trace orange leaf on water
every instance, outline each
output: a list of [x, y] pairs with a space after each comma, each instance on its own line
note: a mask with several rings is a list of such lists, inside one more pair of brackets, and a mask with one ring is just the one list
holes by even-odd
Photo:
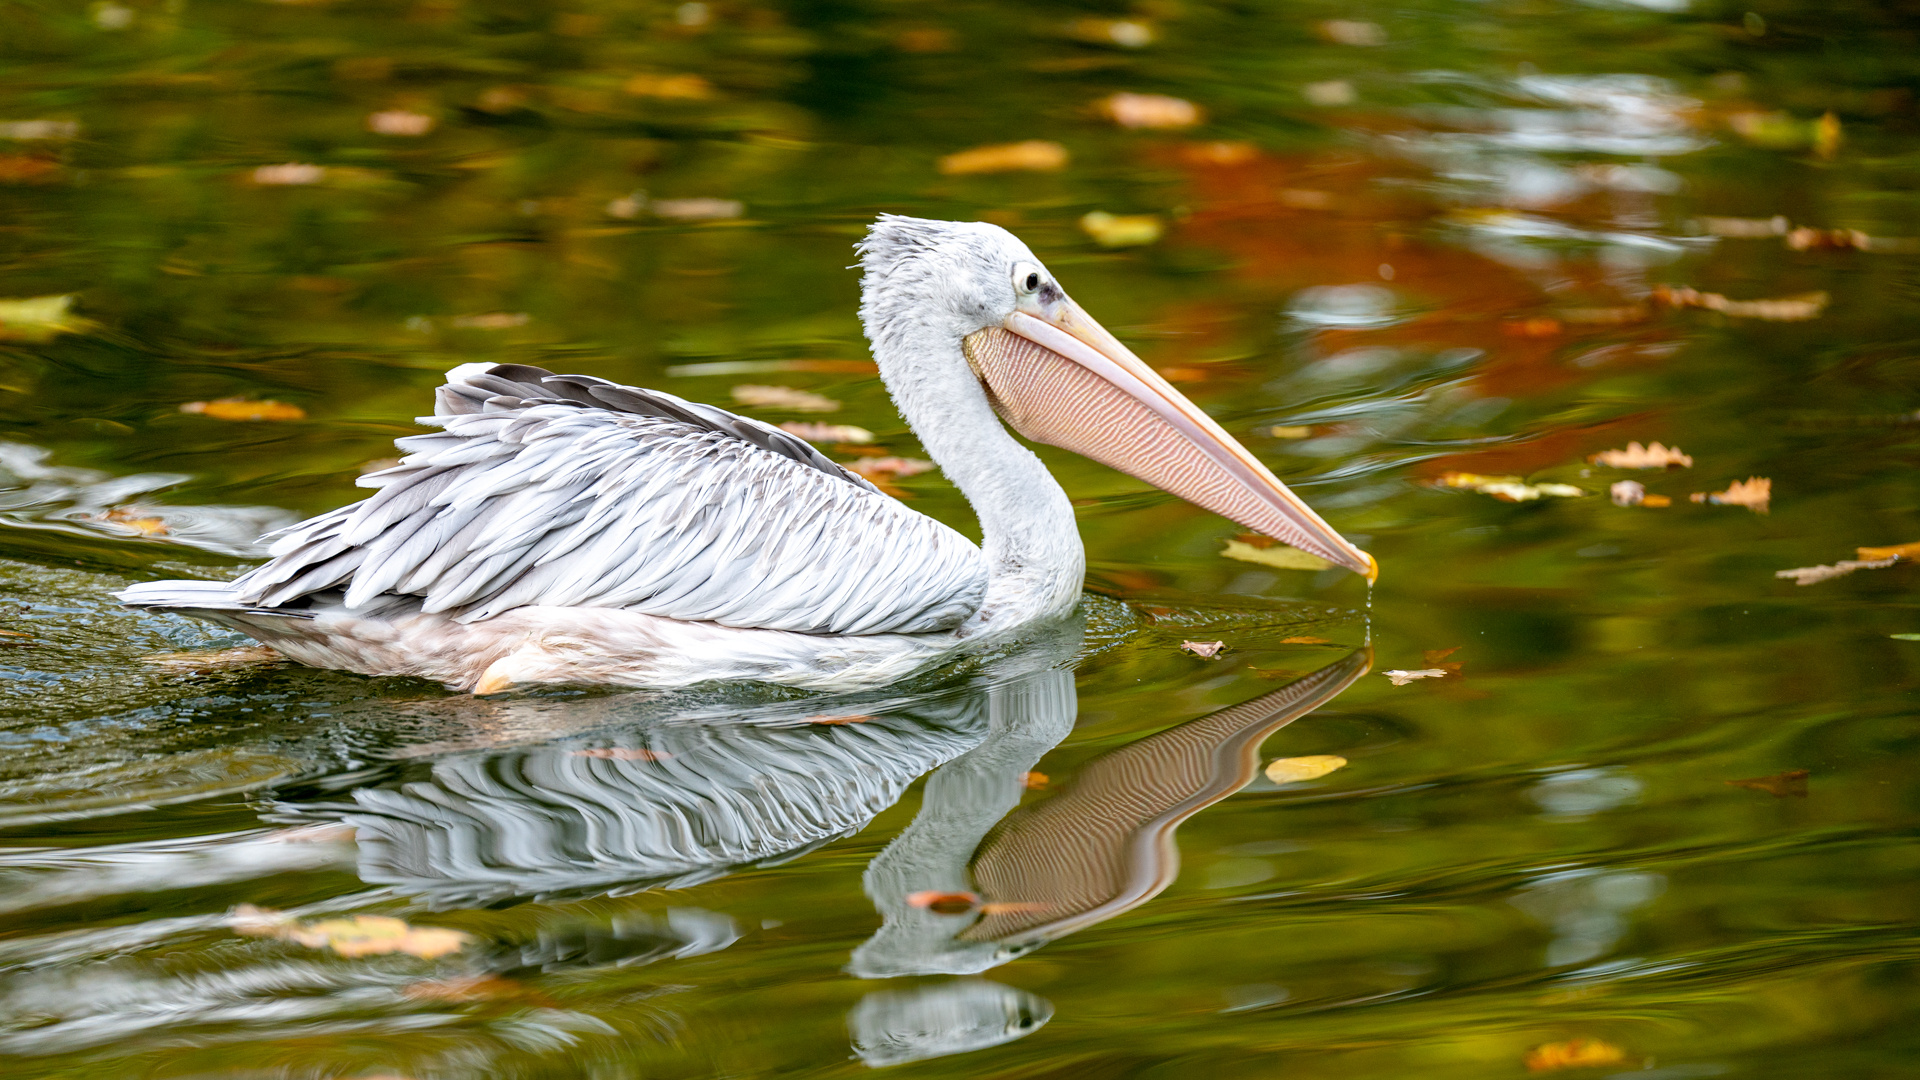
[[1038, 790], [1043, 789], [1049, 784], [1049, 777], [1043, 773], [1030, 771], [1022, 775], [1022, 786], [1029, 790]]
[[1857, 547], [1857, 554], [1860, 559], [1867, 560], [1895, 557], [1912, 559], [1920, 557], [1920, 541], [1905, 544], [1883, 547]]
[[1597, 1039], [1576, 1038], [1568, 1041], [1541, 1045], [1530, 1051], [1523, 1060], [1530, 1071], [1540, 1072], [1574, 1068], [1616, 1065], [1625, 1060], [1625, 1052], [1618, 1047]]
[[1807, 797], [1807, 780], [1810, 772], [1805, 769], [1797, 769], [1770, 776], [1726, 781], [1727, 785], [1765, 792], [1776, 797]]
[[977, 147], [944, 156], [939, 160], [938, 169], [944, 175], [963, 175], [1015, 171], [1057, 171], [1066, 167], [1069, 161], [1068, 151], [1059, 143], [1040, 140], [1030, 140], [1021, 142]]
[[271, 937], [313, 948], [326, 948], [348, 958], [401, 952], [429, 959], [460, 951], [473, 937], [449, 928], [415, 927], [395, 917], [366, 915], [304, 923], [279, 912], [244, 903], [233, 910], [229, 924], [241, 936]]
[[230, 421], [283, 421], [304, 419], [307, 415], [301, 407], [272, 400], [248, 400], [239, 396], [210, 401], [182, 403], [179, 407], [180, 412]]

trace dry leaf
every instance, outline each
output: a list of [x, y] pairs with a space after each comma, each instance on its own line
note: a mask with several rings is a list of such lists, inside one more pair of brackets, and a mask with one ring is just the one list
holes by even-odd
[[636, 74], [626, 81], [622, 89], [630, 95], [665, 99], [701, 100], [713, 97], [713, 88], [709, 82], [700, 76], [691, 74]]
[[272, 400], [249, 400], [239, 397], [233, 397], [204, 402], [190, 402], [179, 405], [179, 412], [207, 416], [212, 418], [231, 421], [280, 421], [305, 419], [306, 413], [300, 407]]
[[1022, 787], [1028, 790], [1042, 790], [1050, 783], [1049, 778], [1046, 774], [1034, 771], [1030, 771], [1022, 775]]
[[1202, 112], [1194, 103], [1179, 98], [1165, 95], [1118, 92], [1102, 100], [1099, 104], [1100, 111], [1121, 126], [1134, 129], [1170, 129], [1194, 126], [1202, 121]]
[[1458, 662], [1450, 664], [1442, 663], [1447, 657], [1458, 651], [1464, 646], [1455, 646], [1442, 649], [1428, 650], [1423, 650], [1423, 661], [1429, 669], [1438, 669], [1453, 672], [1458, 672], [1461, 666]]
[[244, 903], [235, 908], [230, 918], [231, 929], [243, 936], [272, 937], [314, 948], [326, 948], [348, 958], [401, 952], [428, 959], [457, 952], [472, 940], [470, 935], [448, 928], [414, 927], [400, 919], [384, 916], [359, 916], [302, 923], [282, 913]]
[[390, 136], [417, 137], [429, 133], [436, 123], [432, 116], [402, 109], [373, 112], [366, 119], [366, 125], [369, 131]]
[[1783, 215], [1776, 215], [1766, 219], [1704, 216], [1697, 219], [1697, 223], [1710, 235], [1726, 238], [1769, 238], [1788, 235], [1790, 228], [1789, 219]]
[[1315, 24], [1315, 28], [1321, 37], [1331, 42], [1352, 46], [1378, 46], [1386, 43], [1387, 35], [1379, 25], [1370, 22], [1350, 20], [1325, 20]]
[[1806, 797], [1808, 793], [1807, 786], [1809, 771], [1805, 769], [1787, 771], [1773, 776], [1725, 781], [1727, 785], [1765, 792], [1776, 797]]
[[845, 467], [870, 480], [881, 478], [900, 478], [931, 471], [937, 467], [932, 462], [923, 460], [888, 456], [884, 457], [865, 458], [849, 463]]
[[1920, 556], [1920, 542], [1883, 547], [1857, 547], [1857, 554], [1860, 559], [1867, 560], [1895, 557], [1912, 559]]
[[1445, 677], [1449, 672], [1442, 668], [1431, 668], [1416, 670], [1404, 670], [1398, 669], [1385, 671], [1382, 674], [1389, 678], [1392, 684], [1396, 686], [1402, 686], [1419, 679], [1438, 678]]
[[649, 206], [655, 216], [669, 220], [690, 221], [728, 219], [742, 217], [745, 204], [737, 200], [702, 197], [652, 200]]
[[1769, 510], [1771, 483], [1770, 478], [1750, 477], [1745, 481], [1732, 482], [1726, 491], [1717, 493], [1695, 493], [1690, 496], [1692, 502], [1744, 506], [1756, 513], [1767, 514]]
[[1311, 755], [1276, 759], [1265, 766], [1265, 777], [1276, 784], [1288, 784], [1314, 780], [1345, 767], [1348, 763], [1346, 758], [1336, 755]]
[[164, 520], [156, 516], [143, 516], [137, 509], [128, 507], [114, 507], [102, 513], [89, 515], [90, 520], [115, 526], [134, 535], [145, 536], [165, 536], [170, 531]]
[[980, 907], [981, 899], [977, 894], [970, 892], [951, 892], [936, 890], [921, 890], [909, 894], [906, 898], [909, 905], [943, 915], [954, 915], [971, 913]]
[[1837, 228], [1831, 230], [1808, 227], [1799, 227], [1786, 234], [1785, 243], [1790, 250], [1805, 251], [1820, 248], [1871, 250], [1876, 246], [1874, 239], [1860, 230]]
[[1232, 539], [1227, 541], [1221, 555], [1228, 558], [1277, 568], [1316, 571], [1326, 569], [1332, 565], [1328, 561], [1310, 553], [1271, 541], [1268, 546], [1258, 546], [1245, 540]]
[[813, 422], [787, 421], [779, 425], [782, 430], [809, 442], [820, 442], [854, 444], [869, 444], [875, 441], [875, 434], [864, 428], [856, 426]]
[[1642, 501], [1641, 505], [1648, 508], [1663, 508], [1671, 506], [1672, 501], [1669, 496], [1654, 494], [1647, 494]]
[[1212, 659], [1217, 658], [1225, 646], [1223, 641], [1206, 642], [1182, 641], [1180, 648], [1199, 658], [1206, 659]]
[[1638, 505], [1644, 501], [1646, 493], [1643, 485], [1636, 481], [1624, 480], [1612, 484], [1610, 488], [1611, 499], [1615, 505], [1624, 507]]
[[732, 386], [731, 393], [734, 400], [748, 407], [801, 412], [830, 412], [839, 410], [842, 403], [821, 395], [786, 386], [751, 384]]
[[1776, 571], [1776, 578], [1793, 578], [1796, 585], [1804, 586], [1846, 575], [1862, 569], [1876, 569], [1890, 567], [1900, 560], [1900, 556], [1889, 556], [1884, 558], [1858, 561], [1843, 560], [1833, 564]]
[[1607, 450], [1588, 457], [1589, 463], [1623, 469], [1664, 469], [1672, 466], [1691, 467], [1694, 459], [1675, 447], [1669, 448], [1656, 441], [1644, 448], [1639, 442], [1630, 442], [1624, 450]]
[[637, 748], [592, 748], [571, 751], [570, 756], [620, 760], [660, 761], [672, 759], [674, 755], [668, 752]]
[[1563, 1042], [1545, 1044], [1532, 1049], [1523, 1060], [1530, 1071], [1540, 1072], [1574, 1068], [1616, 1065], [1625, 1060], [1625, 1054], [1619, 1047], [1596, 1039], [1574, 1039]]
[[1818, 317], [1830, 301], [1830, 295], [1825, 290], [1783, 298], [1746, 301], [1734, 301], [1721, 294], [1700, 292], [1689, 287], [1659, 286], [1653, 291], [1653, 298], [1674, 307], [1695, 307], [1720, 312], [1731, 317], [1750, 318], [1766, 321], [1805, 321]]
[[254, 184], [272, 186], [300, 186], [320, 183], [325, 177], [327, 169], [319, 165], [300, 163], [286, 163], [275, 165], [262, 165], [253, 170], [251, 177]]
[[76, 294], [59, 294], [28, 298], [0, 299], [0, 341], [14, 341], [32, 343], [44, 343], [61, 334], [84, 332], [98, 325], [91, 321], [74, 315], [70, 311]]
[[1031, 140], [1023, 142], [982, 146], [946, 155], [939, 160], [938, 169], [943, 175], [963, 175], [1015, 171], [1057, 171], [1066, 167], [1069, 161], [1068, 151], [1061, 144], [1042, 140]]
[[1436, 481], [1441, 486], [1478, 492], [1509, 502], [1527, 501], [1544, 497], [1578, 497], [1588, 493], [1569, 484], [1551, 483], [1528, 485], [1518, 476], [1489, 476], [1470, 473], [1446, 472]]
[[1156, 242], [1163, 233], [1163, 225], [1156, 215], [1116, 215], [1103, 211], [1094, 211], [1083, 215], [1079, 222], [1081, 228], [1099, 244], [1106, 247], [1142, 246]]
[[1302, 94], [1310, 104], [1325, 107], [1335, 107], [1353, 104], [1357, 99], [1357, 93], [1351, 82], [1344, 80], [1325, 80], [1302, 85]]
[[1333, 643], [1328, 639], [1309, 636], [1289, 636], [1281, 640], [1281, 644], [1301, 644], [1328, 645]]
[[1263, 429], [1263, 433], [1272, 438], [1292, 440], [1304, 439], [1312, 436], [1313, 430], [1312, 426], [1292, 425], [1276, 425]]

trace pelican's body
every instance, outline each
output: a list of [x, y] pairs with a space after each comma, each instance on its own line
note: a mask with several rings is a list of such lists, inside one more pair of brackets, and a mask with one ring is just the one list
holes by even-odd
[[980, 517], [982, 546], [895, 501], [785, 431], [667, 394], [517, 365], [465, 365], [451, 372], [426, 422], [444, 430], [400, 440], [402, 464], [361, 480], [378, 494], [279, 533], [269, 562], [233, 582], [162, 581], [136, 585], [119, 595], [132, 606], [187, 612], [237, 629], [303, 663], [371, 674], [414, 675], [487, 694], [519, 683], [601, 683], [665, 687], [718, 679], [749, 679], [824, 690], [886, 684], [962, 649], [978, 647], [1069, 611], [1079, 596], [1085, 561], [1069, 500], [1035, 455], [1009, 435], [1002, 418], [1029, 437], [1083, 452], [1268, 534], [1372, 576], [1374, 564], [1303, 505], [1249, 454], [1075, 306], [1018, 240], [994, 226], [883, 217], [863, 245], [862, 317], [884, 380], [903, 416]]

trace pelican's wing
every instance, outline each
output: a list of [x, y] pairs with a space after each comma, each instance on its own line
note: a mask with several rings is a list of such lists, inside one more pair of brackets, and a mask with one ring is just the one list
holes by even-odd
[[398, 466], [360, 479], [378, 494], [278, 533], [270, 561], [234, 583], [240, 603], [277, 608], [324, 590], [344, 590], [347, 607], [363, 608], [384, 594], [419, 595], [423, 609], [470, 622], [523, 606], [618, 607], [674, 619], [838, 635], [951, 630], [979, 608], [988, 573], [980, 549], [952, 529], [907, 508], [789, 434], [757, 421], [661, 393], [519, 365], [468, 365], [451, 372], [428, 423], [445, 430], [397, 440], [407, 455]]

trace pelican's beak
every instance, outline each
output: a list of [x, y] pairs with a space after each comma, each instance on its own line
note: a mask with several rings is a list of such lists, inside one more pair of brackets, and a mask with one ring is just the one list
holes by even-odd
[[965, 353], [1003, 419], [1027, 438], [1071, 450], [1148, 482], [1255, 531], [1359, 573], [1372, 583], [1379, 573], [1375, 559], [1343, 538], [1230, 435], [1062, 293], [1054, 292], [1048, 298], [1032, 297], [998, 326], [977, 331], [965, 340]]

